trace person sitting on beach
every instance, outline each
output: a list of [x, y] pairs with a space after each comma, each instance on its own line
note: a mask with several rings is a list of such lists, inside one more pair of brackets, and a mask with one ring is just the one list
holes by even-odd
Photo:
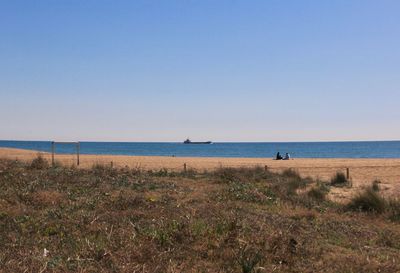
[[290, 160], [290, 154], [286, 153], [285, 158], [284, 156], [283, 160]]
[[276, 156], [276, 160], [282, 160], [283, 158], [280, 154], [280, 152], [278, 152]]

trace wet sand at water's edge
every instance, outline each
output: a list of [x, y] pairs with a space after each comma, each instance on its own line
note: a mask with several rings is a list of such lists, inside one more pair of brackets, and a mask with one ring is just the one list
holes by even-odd
[[[286, 169], [291, 168], [297, 171], [304, 177], [309, 176], [316, 179], [329, 180], [336, 172], [340, 171], [346, 174], [346, 168], [350, 169], [350, 176], [353, 185], [352, 188], [332, 188], [331, 193], [331, 197], [338, 201], [347, 199], [352, 195], [360, 191], [362, 188], [371, 184], [373, 180], [379, 180], [383, 183], [380, 184], [383, 195], [394, 197], [400, 197], [400, 159], [332, 159], [310, 158], [298, 158], [286, 161], [277, 161], [270, 158], [231, 158], [199, 157], [177, 157], [155, 156], [136, 156], [114, 155], [80, 155], [80, 167], [85, 168], [91, 167], [95, 164], [112, 165], [115, 167], [124, 167], [137, 168], [145, 170], [159, 170], [164, 168], [177, 171], [182, 170], [185, 163], [188, 169], [194, 169], [199, 171], [206, 170], [211, 170], [222, 167], [243, 167], [266, 166], [272, 171], [280, 172]], [[0, 148], [0, 158], [15, 159], [26, 161], [30, 161], [39, 154], [51, 161], [51, 154], [42, 152], [28, 150], [8, 148]], [[57, 154], [54, 159], [62, 164], [69, 165], [76, 164], [76, 155], [61, 155]]]

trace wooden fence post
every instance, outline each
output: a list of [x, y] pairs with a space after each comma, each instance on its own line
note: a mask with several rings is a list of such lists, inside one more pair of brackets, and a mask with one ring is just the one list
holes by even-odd
[[186, 174], [187, 170], [187, 164], [185, 162], [183, 166], [184, 167], [184, 171]]
[[349, 168], [346, 168], [346, 177], [348, 181], [350, 178], [350, 173]]
[[79, 159], [80, 153], [80, 144], [81, 143], [77, 142], [77, 147], [76, 145], [77, 151], [77, 166], [79, 166], [80, 162], [80, 157]]
[[52, 161], [52, 166], [56, 165], [55, 164], [54, 156], [55, 150], [55, 143], [53, 140], [51, 145], [52, 155], [52, 159], [51, 157]]
[[265, 165], [265, 172], [268, 172], [268, 167], [269, 166]]

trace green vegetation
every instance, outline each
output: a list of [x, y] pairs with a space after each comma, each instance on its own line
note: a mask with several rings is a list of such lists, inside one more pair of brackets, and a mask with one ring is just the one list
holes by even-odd
[[49, 164], [47, 160], [45, 159], [39, 154], [35, 159], [33, 159], [30, 165], [31, 170], [32, 169], [36, 169], [41, 170], [39, 169], [44, 169], [48, 168]]
[[331, 183], [329, 183], [333, 186], [339, 187], [346, 186], [350, 183], [349, 182], [346, 177], [344, 173], [340, 172], [337, 172], [335, 176], [331, 179]]
[[325, 184], [321, 183], [318, 184], [310, 189], [307, 194], [308, 196], [309, 197], [317, 201], [321, 202], [326, 201], [326, 195], [328, 194], [329, 190], [329, 189]]
[[0, 160], [0, 272], [206, 272], [400, 272], [400, 206], [398, 200], [382, 198], [379, 191], [367, 189], [348, 204], [342, 205], [331, 202], [327, 197], [331, 183], [301, 178], [298, 173], [288, 170], [280, 174], [266, 171], [262, 168], [222, 168], [213, 172], [201, 173], [190, 170], [183, 172], [173, 172], [165, 169], [152, 171], [97, 165], [90, 169], [69, 168], [58, 165], [52, 167], [42, 157], [29, 164], [16, 161]]
[[400, 222], [400, 200], [398, 199], [389, 199], [387, 207], [387, 211], [389, 212], [389, 216], [390, 220], [397, 222]]
[[366, 212], [373, 213], [383, 213], [385, 210], [387, 205], [385, 199], [379, 195], [380, 194], [371, 187], [368, 187], [361, 193], [354, 197], [348, 205], [348, 209], [356, 211]]
[[379, 194], [380, 189], [378, 185], [381, 182], [374, 181], [371, 187], [366, 188], [363, 192], [354, 197], [347, 206], [347, 209], [350, 210], [370, 213], [381, 214], [387, 214], [389, 219], [395, 222], [400, 221], [400, 201], [397, 199], [386, 199]]

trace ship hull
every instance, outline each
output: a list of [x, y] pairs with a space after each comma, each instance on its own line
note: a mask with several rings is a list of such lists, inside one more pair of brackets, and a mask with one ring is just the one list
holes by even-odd
[[186, 142], [185, 140], [184, 144], [212, 144], [212, 142], [211, 141], [201, 142]]

